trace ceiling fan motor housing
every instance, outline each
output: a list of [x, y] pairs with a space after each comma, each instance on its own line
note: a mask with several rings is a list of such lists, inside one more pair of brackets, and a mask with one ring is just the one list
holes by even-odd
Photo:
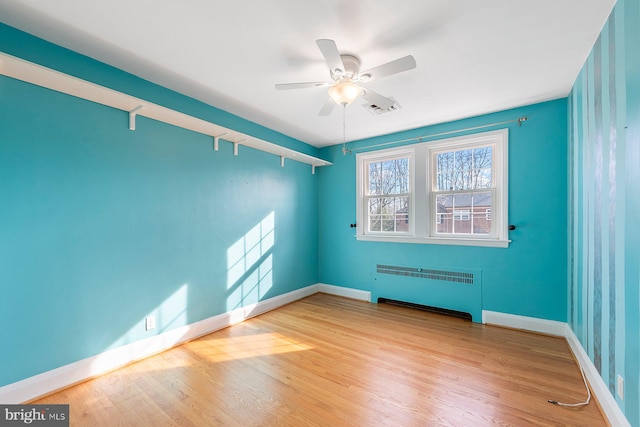
[[333, 75], [334, 80], [338, 80], [341, 78], [357, 79], [360, 67], [360, 60], [356, 56], [348, 54], [341, 54], [340, 57], [345, 69], [341, 75], [337, 73]]

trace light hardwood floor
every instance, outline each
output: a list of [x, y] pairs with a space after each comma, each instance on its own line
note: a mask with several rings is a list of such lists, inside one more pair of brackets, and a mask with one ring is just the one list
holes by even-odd
[[472, 323], [464, 320], [383, 304], [371, 304], [324, 294], [317, 294], [307, 298], [44, 398], [33, 403], [69, 403], [72, 426], [170, 426], [270, 426], [279, 425], [302, 426], [474, 426], [602, 426], [606, 424], [595, 401], [585, 407], [574, 409], [550, 405], [547, 399], [570, 402], [582, 401], [587, 396], [579, 370], [564, 339]]

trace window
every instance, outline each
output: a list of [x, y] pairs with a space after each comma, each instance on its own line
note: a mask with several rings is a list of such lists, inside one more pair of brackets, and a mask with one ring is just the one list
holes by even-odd
[[366, 212], [364, 224], [368, 234], [388, 233], [401, 234], [408, 234], [411, 228], [410, 211], [412, 196], [411, 188], [412, 152], [399, 152], [386, 157], [377, 157], [369, 161], [364, 162], [363, 167], [365, 172], [363, 177], [366, 190], [363, 196], [363, 202]]
[[418, 243], [451, 244], [508, 247], [507, 216], [507, 188], [508, 130], [494, 131], [437, 141], [425, 142], [397, 148], [357, 154], [357, 175], [358, 197], [357, 207], [358, 239]]

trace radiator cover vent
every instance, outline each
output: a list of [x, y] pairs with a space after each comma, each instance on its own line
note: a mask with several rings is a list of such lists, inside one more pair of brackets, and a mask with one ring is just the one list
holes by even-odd
[[472, 273], [427, 269], [410, 267], [394, 266], [377, 264], [377, 271], [378, 273], [421, 278], [444, 281], [454, 282], [468, 284], [474, 284], [474, 274]]

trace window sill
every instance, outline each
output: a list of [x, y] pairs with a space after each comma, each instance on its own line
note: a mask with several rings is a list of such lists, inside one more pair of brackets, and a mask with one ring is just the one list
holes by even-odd
[[419, 238], [408, 236], [393, 236], [371, 235], [356, 235], [357, 240], [366, 241], [388, 242], [401, 243], [426, 244], [448, 245], [467, 246], [491, 247], [502, 248], [508, 248], [509, 244], [512, 240], [488, 239], [452, 238]]

